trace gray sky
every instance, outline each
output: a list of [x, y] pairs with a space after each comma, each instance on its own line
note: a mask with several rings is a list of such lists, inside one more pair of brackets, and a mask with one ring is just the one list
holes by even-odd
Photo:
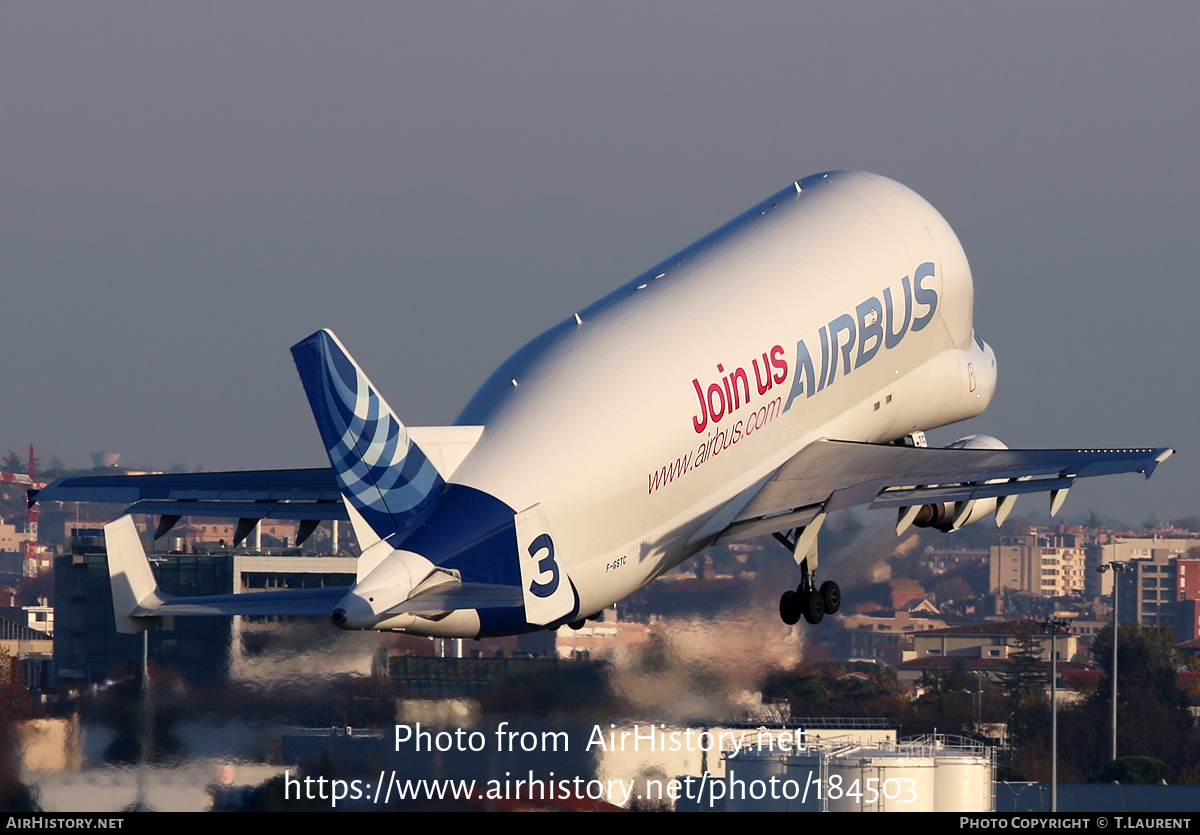
[[939, 443], [982, 430], [1016, 446], [1174, 445], [1181, 452], [1148, 483], [1130, 475], [1076, 486], [1065, 515], [1092, 508], [1136, 522], [1200, 513], [1196, 470], [1200, 287], [1197, 278], [1200, 12], [1190, 4], [978, 4], [426, 3], [7, 3], [0, 11], [0, 271], [4, 305], [0, 450], [36, 443], [42, 456], [85, 467], [91, 450], [121, 451], [127, 465], [226, 468], [312, 466], [326, 463], [287, 348], [320, 326], [334, 329], [408, 424], [449, 423], [490, 370], [524, 341], [798, 177], [831, 168], [864, 168], [898, 179], [929, 199], [958, 231], [976, 275], [976, 327], [999, 355], [1000, 385], [987, 415], [934, 436]]

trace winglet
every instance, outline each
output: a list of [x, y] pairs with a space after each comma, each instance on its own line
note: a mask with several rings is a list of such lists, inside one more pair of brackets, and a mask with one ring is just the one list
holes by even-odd
[[1144, 475], [1146, 479], [1150, 478], [1158, 464], [1162, 463], [1168, 459], [1174, 454], [1176, 450], [1172, 448], [1163, 448], [1154, 458], [1154, 464], [1145, 468]]
[[166, 601], [160, 594], [148, 560], [142, 547], [138, 533], [131, 516], [126, 515], [104, 526], [106, 546], [116, 628], [121, 634], [138, 634], [157, 624], [161, 618], [134, 614], [140, 611], [152, 610]]
[[331, 330], [321, 330], [293, 346], [291, 351], [333, 469], [346, 502], [357, 510], [380, 539], [410, 532], [432, 512], [444, 483], [435, 466], [410, 438], [407, 430]]

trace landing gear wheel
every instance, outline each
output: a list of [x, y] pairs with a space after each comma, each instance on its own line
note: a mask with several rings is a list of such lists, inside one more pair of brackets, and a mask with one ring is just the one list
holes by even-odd
[[823, 603], [825, 613], [831, 615], [836, 613], [840, 610], [841, 596], [840, 589], [836, 582], [831, 581], [827, 581], [820, 586], [819, 593]]
[[814, 625], [820, 623], [824, 616], [824, 604], [820, 593], [809, 591], [801, 594], [800, 599], [802, 612], [805, 619], [808, 623]]
[[795, 625], [799, 620], [802, 614], [800, 603], [800, 599], [796, 592], [790, 590], [783, 593], [780, 600], [779, 608], [780, 616], [784, 623], [788, 625]]

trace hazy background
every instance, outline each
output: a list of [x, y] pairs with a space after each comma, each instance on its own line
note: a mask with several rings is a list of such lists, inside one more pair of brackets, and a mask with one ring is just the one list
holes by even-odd
[[870, 169], [908, 184], [942, 211], [962, 240], [976, 276], [976, 329], [997, 351], [1001, 383], [985, 417], [934, 436], [939, 443], [984, 430], [1015, 446], [1175, 445], [1181, 453], [1146, 484], [1130, 475], [1075, 487], [1066, 515], [1094, 510], [1134, 521], [1197, 514], [1199, 287], [1196, 279], [1200, 128], [1200, 13], [1194, 4], [962, 4], [446, 3], [109, 3], [5, 4], [0, 11], [0, 430], [0, 451], [31, 443], [70, 467], [90, 466], [89, 451], [120, 451], [129, 466], [229, 468], [316, 466], [326, 462], [287, 348], [320, 326], [334, 329], [408, 424], [448, 423], [499, 360], [534, 335], [798, 177], [833, 168]]

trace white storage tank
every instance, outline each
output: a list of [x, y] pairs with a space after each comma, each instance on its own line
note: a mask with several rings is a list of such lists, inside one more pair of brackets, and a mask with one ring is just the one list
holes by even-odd
[[747, 748], [725, 758], [725, 810], [730, 811], [832, 811], [846, 812], [911, 811], [965, 813], [994, 811], [994, 763], [991, 749], [974, 740], [944, 735], [914, 737], [893, 745], [845, 744], [836, 748], [826, 745], [810, 746], [789, 755]]
[[740, 749], [732, 758], [727, 752], [724, 756], [725, 780], [727, 786], [725, 810], [729, 812], [756, 811], [788, 811], [788, 805], [782, 794], [782, 787], [785, 777], [784, 756], [777, 751], [761, 751], [752, 747]]
[[935, 810], [935, 758], [903, 750], [891, 750], [860, 748], [830, 756], [824, 790], [828, 799], [828, 810], [845, 812], [886, 811], [907, 811], [930, 812]]
[[950, 812], [994, 812], [994, 791], [995, 768], [991, 749], [975, 740], [955, 736], [939, 735], [928, 735], [902, 741], [902, 746], [912, 748], [921, 747], [930, 751], [935, 760], [935, 811]]
[[990, 760], [986, 757], [974, 756], [965, 751], [947, 749], [944, 753], [940, 751], [935, 753], [935, 811], [948, 812], [993, 812], [993, 771]]
[[811, 749], [806, 752], [797, 753], [786, 758], [784, 776], [789, 783], [786, 787], [788, 795], [794, 795], [787, 801], [787, 811], [796, 812], [822, 812], [822, 804], [817, 787], [822, 785], [822, 761], [825, 753], [817, 749]]

